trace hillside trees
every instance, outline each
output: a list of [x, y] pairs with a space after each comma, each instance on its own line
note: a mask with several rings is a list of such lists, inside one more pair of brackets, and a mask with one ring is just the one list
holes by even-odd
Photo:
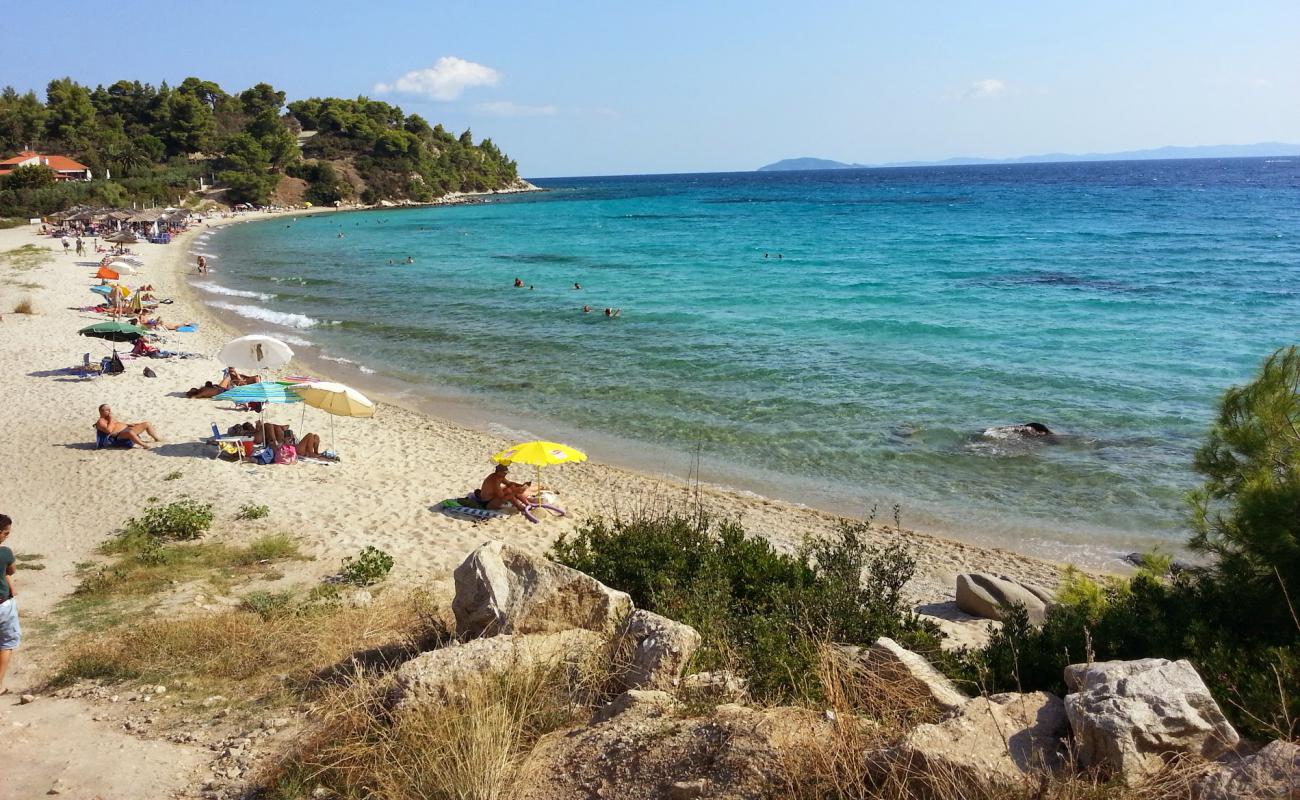
[[[0, 215], [24, 216], [55, 211], [72, 204], [101, 201], [176, 202], [196, 186], [198, 175], [214, 171], [234, 202], [266, 202], [282, 174], [293, 173], [308, 180], [312, 202], [332, 202], [355, 195], [335, 165], [344, 164], [346, 174], [361, 176], [365, 200], [400, 199], [429, 200], [446, 192], [502, 188], [517, 178], [516, 166], [489, 141], [475, 146], [470, 130], [457, 137], [417, 115], [406, 115], [398, 106], [365, 98], [312, 98], [285, 104], [285, 93], [264, 82], [232, 94], [214, 82], [191, 76], [175, 87], [126, 79], [92, 89], [63, 77], [47, 85], [44, 102], [35, 92], [20, 93], [11, 87], [0, 91], [0, 158], [28, 149], [65, 154], [87, 165], [97, 177], [111, 169], [111, 185], [74, 186], [66, 181], [47, 186], [11, 185], [0, 196]], [[297, 136], [303, 130], [317, 132], [300, 151]]]

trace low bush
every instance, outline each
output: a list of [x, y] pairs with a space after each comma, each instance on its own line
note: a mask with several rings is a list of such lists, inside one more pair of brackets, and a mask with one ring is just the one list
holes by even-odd
[[13, 308], [13, 313], [17, 314], [30, 315], [35, 314], [33, 302], [30, 298], [25, 298], [17, 302]]
[[379, 582], [390, 572], [395, 562], [388, 553], [372, 546], [367, 546], [355, 557], [344, 557], [339, 577], [343, 582], [362, 587], [369, 586]]
[[183, 499], [163, 506], [150, 506], [140, 517], [129, 519], [125, 525], [120, 540], [127, 540], [136, 537], [146, 537], [162, 541], [186, 541], [200, 538], [209, 528], [214, 518], [211, 504], [200, 503], [191, 499]]
[[939, 657], [939, 632], [908, 609], [900, 592], [914, 574], [915, 562], [900, 545], [869, 546], [866, 524], [846, 524], [833, 535], [808, 539], [794, 556], [776, 551], [766, 539], [748, 536], [738, 522], [715, 522], [703, 516], [667, 513], [626, 520], [595, 519], [581, 524], [573, 536], [562, 536], [552, 548], [551, 557], [630, 594], [636, 605], [695, 627], [704, 639], [694, 663], [699, 669], [730, 668], [747, 676], [752, 694], [766, 702], [823, 695], [815, 667], [826, 642], [867, 645], [886, 635], [933, 657]]
[[236, 519], [241, 520], [257, 520], [269, 516], [270, 510], [268, 506], [255, 504], [245, 504], [239, 510], [236, 515]]

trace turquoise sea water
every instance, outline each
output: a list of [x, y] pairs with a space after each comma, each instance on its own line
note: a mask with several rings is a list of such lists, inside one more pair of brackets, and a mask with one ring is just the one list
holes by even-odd
[[[539, 181], [547, 193], [499, 198], [477, 205], [335, 214], [236, 226], [199, 242], [217, 272], [195, 282], [207, 298], [254, 330], [286, 336], [304, 353], [339, 360], [342, 380], [395, 382], [412, 396], [460, 398], [488, 418], [591, 449], [596, 457], [686, 474], [698, 453], [703, 478], [849, 513], [901, 503], [904, 522], [1065, 556], [1104, 555], [1183, 539], [1184, 492], [1196, 483], [1189, 462], [1224, 387], [1247, 380], [1265, 354], [1300, 337], [1300, 158], [560, 179]], [[992, 425], [1041, 420], [1061, 436], [1025, 443], [981, 434]], [[603, 317], [605, 306], [623, 309], [616, 320]]]

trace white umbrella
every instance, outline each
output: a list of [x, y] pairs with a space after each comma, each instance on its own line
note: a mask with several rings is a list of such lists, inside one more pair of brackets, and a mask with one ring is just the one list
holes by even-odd
[[333, 416], [340, 416], [366, 418], [371, 417], [375, 414], [375, 404], [358, 391], [348, 386], [333, 382], [316, 381], [293, 385], [289, 388], [302, 398], [305, 404], [324, 410], [331, 415], [331, 449], [334, 449], [334, 437]]
[[246, 372], [257, 372], [278, 368], [288, 363], [293, 358], [293, 352], [287, 344], [270, 336], [260, 335], [251, 335], [233, 339], [225, 345], [218, 355], [218, 359], [229, 367]]
[[136, 274], [138, 271], [135, 265], [121, 260], [115, 260], [108, 265], [109, 268], [120, 273]]

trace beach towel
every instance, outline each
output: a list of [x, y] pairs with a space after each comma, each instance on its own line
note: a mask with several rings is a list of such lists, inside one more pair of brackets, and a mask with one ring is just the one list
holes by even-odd
[[448, 516], [477, 523], [485, 522], [490, 520], [504, 518], [508, 515], [502, 512], [483, 508], [479, 508], [463, 505], [460, 500], [448, 499], [439, 504], [439, 511]]

